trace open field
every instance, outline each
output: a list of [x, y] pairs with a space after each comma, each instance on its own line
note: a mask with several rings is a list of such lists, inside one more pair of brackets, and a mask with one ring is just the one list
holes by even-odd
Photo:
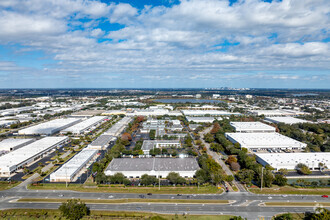
[[214, 186], [196, 187], [185, 186], [187, 187], [161, 187], [160, 190], [156, 187], [129, 187], [119, 186], [85, 187], [79, 184], [71, 184], [66, 188], [65, 184], [42, 184], [40, 185], [30, 185], [28, 188], [32, 190], [70, 190], [86, 192], [95, 192], [118, 193], [146, 193], [169, 194], [206, 194], [215, 193], [219, 194], [224, 191]]
[[313, 195], [317, 195], [330, 194], [330, 188], [296, 188], [289, 186], [286, 186], [282, 187], [264, 188], [263, 188], [261, 192], [260, 188], [250, 188], [249, 191], [253, 193], [260, 194], [294, 194]]
[[283, 206], [287, 207], [287, 206], [304, 207], [312, 207], [317, 206], [330, 207], [330, 202], [298, 202], [265, 202], [264, 204], [267, 206]]
[[[106, 219], [124, 219], [139, 220], [143, 219], [166, 220], [170, 220], [174, 219], [179, 220], [187, 219], [192, 220], [228, 220], [234, 216], [224, 215], [205, 215], [201, 216], [197, 215], [177, 215], [161, 214], [141, 212], [105, 211], [97, 211], [91, 210], [90, 216], [86, 216], [82, 219], [97, 219], [101, 220]], [[0, 218], [7, 219], [18, 219], [22, 220], [39, 219], [66, 219], [61, 217], [61, 213], [57, 210], [45, 210], [23, 209], [13, 209], [9, 210], [0, 211]]]
[[[81, 199], [81, 201], [86, 203], [87, 204], [98, 204], [107, 203], [105, 204], [112, 203], [116, 204], [119, 203], [172, 203], [201, 204], [227, 204], [230, 202], [227, 200], [207, 200], [177, 199], [131, 199], [127, 198], [129, 199], [103, 199], [97, 200], [85, 199]], [[20, 199], [16, 202], [37, 202], [56, 203], [60, 203], [65, 202], [69, 199], [49, 199], [29, 198], [22, 198], [24, 199]]]
[[19, 183], [20, 185], [20, 182], [10, 183], [9, 183], [5, 181], [1, 181], [0, 184], [0, 191], [2, 190], [6, 190], [14, 187], [18, 185]]

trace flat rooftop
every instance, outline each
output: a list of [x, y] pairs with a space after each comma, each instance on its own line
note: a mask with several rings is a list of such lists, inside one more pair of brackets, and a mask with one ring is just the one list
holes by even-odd
[[89, 144], [92, 146], [103, 146], [108, 144], [111, 140], [115, 140], [115, 137], [111, 135], [101, 135], [91, 143]]
[[10, 151], [11, 149], [16, 147], [22, 145], [30, 143], [34, 141], [34, 139], [20, 139], [8, 138], [10, 139], [6, 139], [0, 142], [0, 151]]
[[250, 148], [292, 148], [290, 147], [297, 148], [303, 148], [307, 146], [307, 144], [298, 141], [288, 137], [275, 132], [270, 132], [272, 133], [228, 133], [224, 134], [230, 139], [233, 139], [241, 145], [241, 147]]
[[106, 169], [114, 172], [135, 171], [152, 171], [150, 170], [159, 171], [174, 171], [172, 172], [181, 171], [191, 171], [198, 170], [199, 166], [195, 158], [114, 158]]
[[266, 117], [265, 120], [268, 121], [276, 123], [294, 124], [303, 123], [312, 123], [306, 120], [301, 119], [292, 117]]
[[171, 144], [175, 145], [180, 144], [180, 141], [178, 140], [146, 140], [142, 142], [144, 143], [143, 144], [141, 149], [144, 150], [150, 150], [154, 148], [157, 144], [169, 144], [169, 145]]
[[274, 131], [275, 133], [275, 128], [269, 125], [259, 122], [230, 122], [230, 125], [235, 128], [236, 131], [254, 131], [258, 130], [263, 131]]
[[104, 120], [108, 117], [104, 116], [95, 116], [93, 117], [92, 117], [76, 124], [63, 130], [63, 132], [74, 132], [72, 133], [80, 132], [90, 127], [91, 126]]
[[306, 153], [257, 153], [256, 156], [260, 158], [266, 162], [270, 165], [275, 168], [284, 166], [291, 167], [291, 168], [296, 166], [297, 164], [301, 163], [305, 164], [310, 167], [317, 167], [319, 163], [323, 163], [327, 166], [329, 167], [330, 165], [330, 152], [310, 152]]

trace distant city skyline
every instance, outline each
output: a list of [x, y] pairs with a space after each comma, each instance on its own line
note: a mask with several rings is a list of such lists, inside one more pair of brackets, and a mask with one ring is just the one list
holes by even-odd
[[65, 0], [58, 1], [43, 0], [1, 0], [0, 8], [0, 88], [217, 88], [222, 87], [245, 88], [301, 88], [330, 89], [330, 37], [329, 32], [330, 16], [330, 1], [326, 0], [209, 0]]

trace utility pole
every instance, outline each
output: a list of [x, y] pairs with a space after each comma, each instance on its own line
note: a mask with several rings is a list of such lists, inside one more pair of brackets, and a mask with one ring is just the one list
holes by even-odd
[[262, 167], [261, 178], [261, 190], [262, 192], [263, 180], [263, 171], [264, 167]]

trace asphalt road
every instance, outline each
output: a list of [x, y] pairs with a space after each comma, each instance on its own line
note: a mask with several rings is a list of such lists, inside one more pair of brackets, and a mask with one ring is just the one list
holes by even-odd
[[[288, 201], [293, 202], [326, 202], [330, 200], [319, 196], [313, 196], [289, 195], [285, 196], [279, 195], [261, 195], [244, 192], [239, 193], [224, 193], [220, 195], [214, 194], [196, 194], [179, 196], [171, 194], [154, 194], [150, 196], [146, 195], [146, 198], [155, 199], [183, 199], [206, 200], [230, 200], [231, 204], [222, 205], [218, 204], [182, 204], [168, 203], [164, 204], [142, 203], [118, 204], [89, 204], [88, 206], [94, 210], [114, 210], [141, 211], [163, 213], [181, 214], [185, 213], [192, 214], [225, 214], [240, 215], [250, 219], [258, 219], [262, 216], [269, 220], [274, 214], [285, 212], [299, 212], [314, 211], [313, 207], [264, 207], [260, 204], [271, 201], [284, 202]], [[69, 199], [73, 198], [88, 199], [111, 199], [134, 198], [139, 198], [139, 194], [117, 193], [95, 193], [68, 191], [42, 190], [37, 191], [27, 190], [24, 188], [14, 188], [12, 189], [0, 192], [0, 209], [23, 208], [46, 209], [54, 209], [58, 208], [59, 204], [49, 203], [34, 203], [24, 202], [16, 203], [14, 200], [21, 198], [54, 198]]]

